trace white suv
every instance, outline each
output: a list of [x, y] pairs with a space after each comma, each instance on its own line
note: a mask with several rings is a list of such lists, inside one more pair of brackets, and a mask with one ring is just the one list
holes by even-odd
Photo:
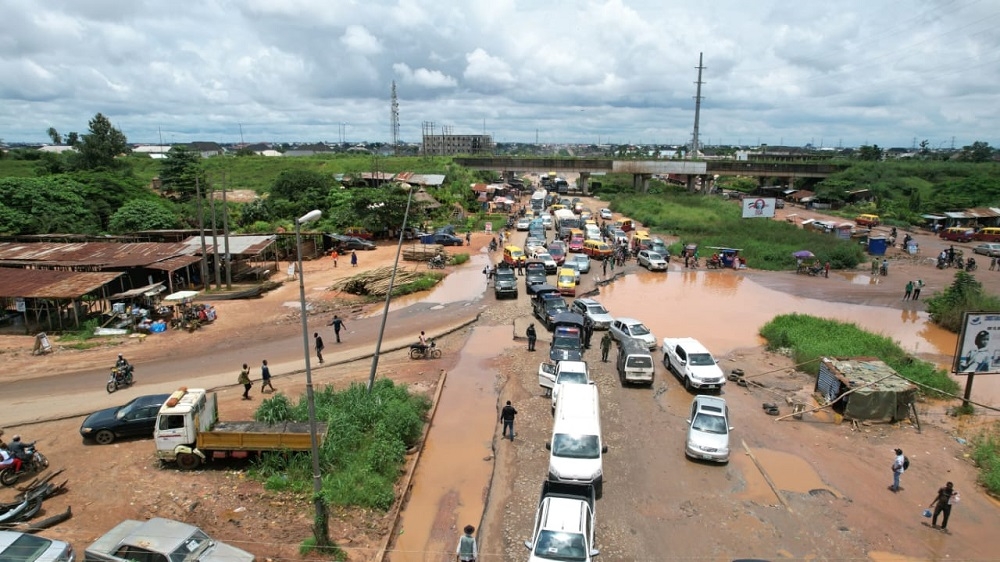
[[611, 323], [610, 332], [613, 339], [620, 342], [629, 338], [636, 340], [644, 344], [647, 348], [652, 350], [657, 348], [657, 341], [655, 336], [643, 323], [638, 320], [630, 318], [617, 318]]

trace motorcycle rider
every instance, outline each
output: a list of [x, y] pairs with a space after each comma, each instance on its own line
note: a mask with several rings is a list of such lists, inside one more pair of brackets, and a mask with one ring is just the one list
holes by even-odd
[[9, 447], [12, 456], [24, 463], [31, 461], [30, 456], [26, 453], [25, 449], [34, 445], [34, 442], [26, 443], [22, 442], [20, 435], [14, 435], [11, 443]]
[[0, 443], [0, 467], [6, 468], [6, 467], [10, 466], [14, 468], [15, 472], [21, 472], [22, 468], [22, 461], [13, 455], [6, 443]]
[[132, 365], [124, 358], [122, 354], [118, 354], [118, 357], [116, 362], [115, 367], [118, 371], [117, 376], [118, 381], [123, 381], [127, 373], [131, 373], [132, 369]]
[[428, 344], [426, 336], [424, 331], [421, 331], [418, 340], [418, 344], [420, 349], [422, 350], [426, 350]]

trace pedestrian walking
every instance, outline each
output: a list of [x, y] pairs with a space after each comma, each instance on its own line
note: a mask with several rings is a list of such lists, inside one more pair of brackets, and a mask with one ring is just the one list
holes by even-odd
[[829, 277], [829, 273], [831, 265], [829, 261], [825, 261], [824, 272], [824, 277], [827, 278]]
[[584, 316], [584, 347], [588, 350], [591, 346], [591, 339], [593, 332], [594, 326], [593, 322], [589, 316]]
[[[955, 490], [952, 482], [947, 482], [945, 486], [939, 489], [935, 498], [928, 507], [933, 507], [932, 528], [939, 528], [943, 531], [947, 531], [947, 526], [952, 506], [960, 502], [960, 496], [959, 491]], [[943, 515], [942, 523], [940, 527], [937, 526], [937, 520], [939, 515]]]
[[501, 412], [502, 432], [502, 438], [507, 436], [508, 430], [509, 428], [510, 436], [510, 440], [513, 441], [515, 436], [514, 427], [514, 420], [517, 413], [517, 410], [512, 406], [511, 401], [508, 400], [503, 408]]
[[331, 253], [331, 260], [332, 258], [334, 269], [335, 267], [336, 269], [339, 256], [338, 250], [334, 249]]
[[252, 386], [252, 382], [249, 376], [250, 372], [248, 365], [244, 363], [238, 379], [238, 384], [242, 384], [244, 387], [243, 400], [251, 400], [249, 393]]
[[476, 542], [473, 536], [475, 529], [474, 525], [466, 525], [464, 528], [464, 535], [459, 540], [456, 550], [456, 556], [458, 561], [463, 562], [476, 562], [478, 555], [478, 551]]
[[352, 250], [350, 260], [352, 267], [357, 267], [358, 263], [358, 259], [357, 256], [356, 251]]
[[877, 276], [879, 268], [877, 259], [873, 259], [871, 265], [871, 275], [873, 276]]
[[528, 351], [535, 351], [535, 347], [537, 336], [535, 327], [533, 322], [528, 327], [526, 331], [526, 335], [528, 340]]
[[904, 473], [905, 469], [906, 460], [902, 450], [898, 448], [894, 449], [895, 457], [891, 467], [893, 475], [893, 484], [888, 488], [892, 491], [897, 493], [900, 489], [900, 476]]
[[333, 319], [331, 321], [328, 325], [333, 326], [335, 334], [336, 339], [336, 343], [341, 343], [340, 334], [341, 328], [346, 327], [342, 319], [340, 319], [338, 315], [334, 315]]
[[602, 362], [607, 362], [612, 342], [612, 338], [609, 331], [606, 331], [600, 342]]
[[268, 386], [273, 394], [275, 390], [271, 382], [271, 376], [268, 365], [267, 360], [262, 360], [261, 373], [262, 380], [261, 385], [261, 393], [264, 393], [264, 388]]
[[324, 361], [322, 356], [322, 352], [324, 348], [324, 343], [322, 338], [318, 333], [314, 333], [314, 338], [315, 350], [318, 358], [319, 364], [323, 364]]
[[602, 275], [606, 277], [607, 276], [608, 260], [606, 257], [602, 262]]
[[903, 300], [908, 300], [911, 298], [914, 288], [914, 284], [912, 280], [907, 282], [905, 288]]
[[882, 276], [886, 276], [888, 275], [888, 271], [889, 265], [887, 259], [883, 259], [881, 266], [880, 275]]
[[290, 262], [290, 263], [287, 269], [287, 274], [288, 280], [294, 280], [296, 277], [297, 268], [295, 262]]
[[471, 230], [470, 230], [466, 232], [465, 238], [466, 242], [466, 246], [470, 246], [471, 244]]
[[614, 273], [615, 265], [615, 259], [612, 255], [612, 257], [606, 258], [611, 261], [610, 266], [612, 274]]
[[922, 280], [918, 280], [915, 285], [912, 296], [912, 300], [918, 300], [921, 292], [922, 287], [924, 286], [924, 282]]
[[989, 270], [992, 271], [996, 270], [997, 264], [997, 259], [996, 257], [992, 257], [990, 263]]

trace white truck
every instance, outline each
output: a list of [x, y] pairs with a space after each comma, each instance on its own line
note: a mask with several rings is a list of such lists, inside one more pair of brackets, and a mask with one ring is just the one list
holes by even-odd
[[541, 362], [538, 371], [538, 381], [540, 386], [546, 389], [547, 394], [551, 394], [551, 408], [554, 413], [560, 391], [563, 385], [572, 384], [594, 384], [590, 377], [586, 361], [560, 361], [557, 363]]
[[596, 495], [593, 487], [544, 482], [537, 510], [531, 539], [524, 542], [525, 547], [530, 551], [529, 562], [540, 562], [548, 560], [591, 562], [600, 552], [594, 547], [595, 511]]
[[675, 374], [688, 390], [696, 390], [711, 389], [721, 390], [726, 381], [725, 377], [716, 360], [706, 348], [694, 338], [664, 338], [662, 343], [663, 365]]

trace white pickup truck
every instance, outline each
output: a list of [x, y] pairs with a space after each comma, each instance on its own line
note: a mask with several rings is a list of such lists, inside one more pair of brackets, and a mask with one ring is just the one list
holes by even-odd
[[559, 393], [561, 386], [565, 384], [594, 384], [589, 375], [589, 371], [585, 361], [560, 361], [556, 364], [545, 362], [541, 363], [538, 370], [538, 380], [540, 386], [547, 389], [547, 393], [551, 393], [551, 404], [553, 413], [556, 407]]
[[697, 389], [721, 389], [727, 380], [712, 354], [699, 342], [693, 338], [664, 338], [662, 343], [663, 365], [675, 374], [688, 390]]

